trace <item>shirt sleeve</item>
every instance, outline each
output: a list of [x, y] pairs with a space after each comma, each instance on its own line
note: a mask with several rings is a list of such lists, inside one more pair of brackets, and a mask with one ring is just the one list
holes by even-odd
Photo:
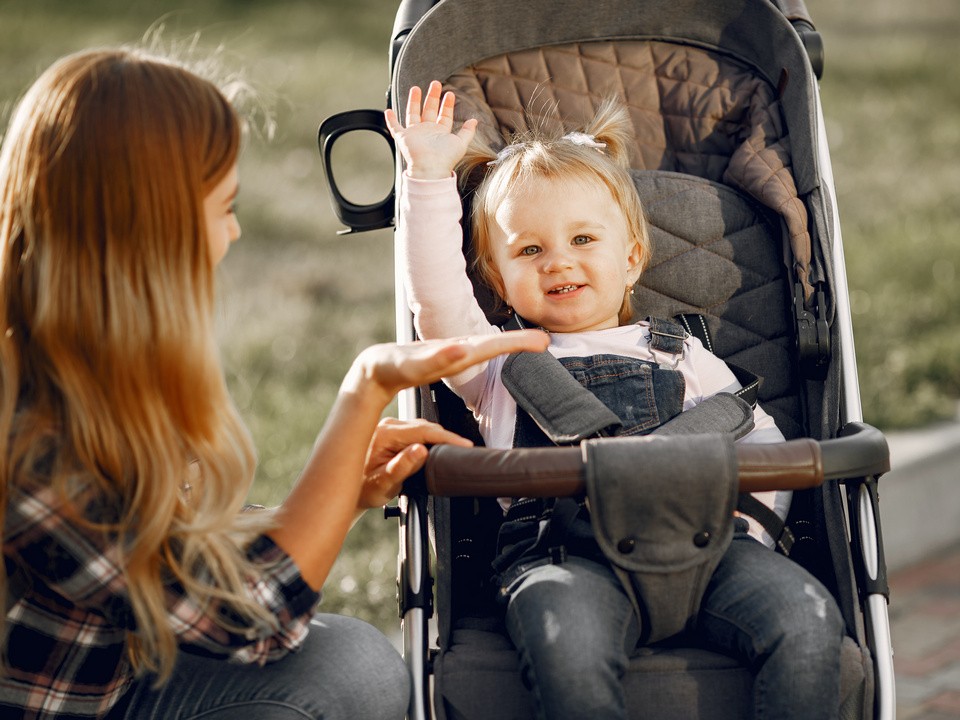
[[[123, 570], [123, 551], [116, 535], [103, 530], [85, 517], [104, 521], [105, 511], [95, 503], [87, 504], [82, 517], [75, 517], [59, 494], [46, 487], [29, 491], [12, 487], [8, 501], [4, 539], [4, 553], [17, 559], [27, 573], [68, 602], [88, 612], [99, 614], [116, 626], [135, 632], [136, 625]], [[212, 600], [202, 605], [173, 580], [166, 585], [167, 618], [183, 648], [210, 655], [224, 656], [240, 662], [268, 662], [299, 648], [307, 633], [308, 621], [320, 596], [304, 582], [293, 560], [268, 538], [262, 535], [248, 548], [248, 555], [260, 572], [246, 584], [249, 596], [268, 611], [269, 622], [254, 623], [241, 617], [228, 602]]]
[[[430, 339], [499, 333], [499, 328], [490, 324], [475, 298], [462, 249], [461, 204], [453, 174], [445, 180], [418, 180], [405, 175], [401, 177], [396, 236], [398, 261], [407, 300], [419, 338]], [[455, 392], [485, 371], [486, 364], [480, 364], [448, 380]]]

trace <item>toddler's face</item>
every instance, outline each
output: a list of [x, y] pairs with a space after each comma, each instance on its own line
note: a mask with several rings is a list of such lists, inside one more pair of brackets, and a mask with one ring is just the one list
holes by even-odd
[[231, 243], [240, 238], [241, 230], [236, 214], [236, 197], [239, 189], [238, 180], [238, 166], [234, 165], [223, 178], [204, 199], [204, 211], [210, 256], [214, 265], [220, 262], [228, 252]]
[[630, 235], [624, 214], [604, 185], [579, 178], [535, 179], [514, 190], [498, 208], [490, 222], [491, 258], [500, 278], [498, 290], [505, 301], [523, 318], [552, 332], [575, 332], [616, 327], [626, 288], [637, 280], [640, 251]]

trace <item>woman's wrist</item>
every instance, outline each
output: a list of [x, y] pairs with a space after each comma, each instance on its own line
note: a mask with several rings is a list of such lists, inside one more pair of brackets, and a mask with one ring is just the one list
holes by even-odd
[[363, 405], [380, 414], [392, 400], [397, 391], [386, 388], [377, 378], [373, 367], [364, 361], [364, 356], [362, 352], [351, 366], [344, 377], [339, 390], [339, 395], [359, 407]]

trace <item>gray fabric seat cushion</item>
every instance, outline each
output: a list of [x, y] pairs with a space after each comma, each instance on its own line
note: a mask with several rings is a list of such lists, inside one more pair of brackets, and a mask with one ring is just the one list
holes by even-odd
[[[701, 717], [716, 720], [740, 720], [750, 716], [752, 677], [750, 672], [733, 658], [696, 646], [681, 647], [656, 646], [637, 649], [624, 681], [629, 707], [635, 717], [654, 717], [660, 720], [694, 720]], [[451, 634], [452, 645], [436, 660], [435, 701], [438, 717], [453, 720], [492, 718], [499, 720], [528, 720], [533, 717], [531, 698], [521, 679], [515, 649], [505, 634], [492, 629], [460, 628]], [[872, 669], [853, 640], [846, 637], [842, 652], [841, 681], [842, 718], [860, 718], [863, 705], [860, 694], [865, 674]]]

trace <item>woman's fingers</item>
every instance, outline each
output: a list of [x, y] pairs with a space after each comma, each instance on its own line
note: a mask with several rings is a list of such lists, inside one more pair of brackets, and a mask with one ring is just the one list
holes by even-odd
[[453, 444], [469, 448], [473, 443], [468, 440], [436, 423], [422, 419], [402, 420], [387, 417], [380, 421], [375, 435], [380, 438], [382, 446], [389, 450], [398, 450], [414, 443], [419, 443], [428, 445], [439, 444]]
[[434, 382], [442, 378], [456, 375], [470, 367], [489, 360], [499, 355], [525, 351], [534, 352], [543, 352], [549, 343], [549, 335], [539, 330], [523, 330], [425, 343], [427, 355], [416, 370], [426, 376], [419, 382], [424, 383]]
[[404, 480], [422, 467], [428, 456], [427, 445], [452, 444], [468, 448], [474, 443], [434, 423], [423, 419], [403, 420], [385, 418], [379, 423], [369, 446], [364, 469], [364, 486], [360, 502], [361, 507], [367, 508], [385, 504], [398, 493]]
[[345, 391], [353, 391], [372, 379], [386, 395], [387, 401], [396, 393], [405, 388], [433, 383], [445, 377], [452, 377], [475, 365], [502, 354], [525, 351], [538, 352], [544, 351], [549, 343], [549, 335], [539, 330], [521, 330], [480, 336], [416, 342], [401, 345], [389, 343], [369, 347], [360, 354], [345, 378], [341, 387]]

